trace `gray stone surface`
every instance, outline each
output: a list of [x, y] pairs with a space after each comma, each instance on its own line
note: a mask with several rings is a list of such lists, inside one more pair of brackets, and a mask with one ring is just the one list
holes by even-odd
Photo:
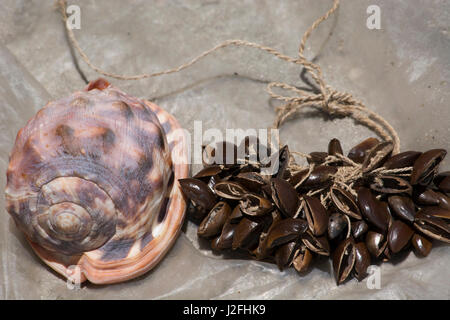
[[[306, 51], [307, 58], [316, 57], [328, 84], [340, 90], [349, 92], [388, 120], [399, 133], [402, 150], [412, 149], [423, 150], [450, 146], [450, 67], [450, 2], [443, 0], [425, 1], [349, 0], [343, 2], [337, 13], [313, 33]], [[105, 287], [87, 285], [78, 290], [67, 290], [64, 282], [41, 263], [28, 248], [6, 213], [2, 210], [0, 298], [256, 298], [450, 298], [449, 246], [439, 246], [425, 259], [418, 259], [412, 254], [395, 265], [389, 263], [382, 266], [382, 286], [380, 290], [367, 290], [365, 281], [359, 283], [354, 280], [336, 288], [329, 265], [322, 265], [304, 277], [298, 277], [294, 270], [280, 272], [273, 266], [265, 263], [223, 259], [199, 248], [193, 224], [188, 226], [164, 261], [148, 275], [128, 283]], [[156, 71], [179, 65], [225, 39], [243, 39], [273, 47], [295, 57], [302, 34], [310, 24], [330, 7], [332, 0], [268, 1], [138, 1], [84, 0], [75, 2], [81, 7], [81, 30], [74, 31], [81, 46], [96, 64], [109, 71], [128, 74]], [[192, 131], [194, 119], [203, 121], [203, 128], [265, 128], [271, 124], [274, 116], [273, 105], [264, 90], [267, 81], [279, 81], [301, 85], [299, 68], [251, 48], [227, 48], [204, 59], [191, 68], [176, 74], [138, 81], [111, 81], [132, 95], [151, 99], [175, 115], [184, 127]], [[0, 5], [0, 40], [18, 61], [2, 48], [1, 97], [11, 99], [2, 104], [1, 143], [3, 173], [15, 133], [49, 97], [58, 98], [83, 87], [84, 83], [73, 63], [59, 14], [54, 10], [53, 1], [29, 1], [1, 0]], [[282, 128], [281, 137], [292, 149], [307, 152], [325, 149], [330, 138], [339, 138], [346, 150], [373, 132], [349, 119], [331, 118], [309, 109]], [[366, 9], [372, 3], [381, 7], [381, 30], [366, 29]], [[90, 81], [99, 76], [80, 61], [82, 71]], [[450, 169], [448, 157], [441, 169]]]

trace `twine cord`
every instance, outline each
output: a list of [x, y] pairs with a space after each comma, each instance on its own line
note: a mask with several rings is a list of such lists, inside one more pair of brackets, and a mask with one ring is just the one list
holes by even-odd
[[[179, 72], [193, 65], [200, 60], [220, 49], [231, 46], [239, 47], [244, 46], [262, 50], [284, 61], [298, 65], [304, 68], [314, 81], [320, 91], [319, 93], [312, 93], [295, 87], [283, 82], [270, 82], [266, 89], [271, 98], [284, 103], [276, 108], [276, 117], [270, 129], [278, 129], [288, 120], [305, 107], [312, 107], [332, 115], [351, 117], [356, 121], [370, 128], [386, 141], [391, 141], [393, 145], [393, 154], [399, 153], [400, 147], [400, 139], [394, 128], [381, 116], [366, 107], [362, 102], [357, 100], [349, 93], [338, 91], [325, 83], [320, 66], [305, 58], [304, 53], [306, 43], [311, 34], [321, 23], [329, 18], [339, 7], [339, 0], [333, 0], [333, 5], [324, 15], [315, 20], [302, 36], [298, 51], [298, 57], [294, 58], [281, 53], [275, 49], [255, 43], [243, 40], [227, 40], [209, 49], [187, 62], [176, 67], [156, 72], [133, 75], [124, 75], [105, 71], [93, 63], [81, 47], [67, 21], [66, 6], [66, 0], [57, 0], [57, 5], [61, 13], [67, 34], [71, 44], [77, 51], [83, 60], [91, 69], [104, 76], [122, 80], [136, 80], [155, 77]], [[330, 156], [326, 160], [326, 164], [334, 162], [343, 161], [346, 165], [339, 168], [334, 178], [334, 185], [344, 188], [353, 194], [356, 194], [352, 184], [363, 176], [361, 165], [342, 155]], [[396, 174], [403, 175], [412, 168], [388, 170], [381, 168], [371, 172], [370, 174], [379, 176], [389, 174]], [[294, 172], [305, 168], [296, 164], [292, 155], [289, 168]], [[320, 199], [324, 205], [330, 198], [329, 189], [326, 194], [321, 194]], [[292, 151], [291, 153], [309, 159], [309, 155], [300, 152]], [[326, 191], [322, 189], [311, 191], [307, 194], [316, 194]], [[274, 90], [290, 92], [290, 95], [277, 94]], [[310, 165], [308, 176], [312, 171], [315, 165]], [[280, 140], [276, 142], [281, 146]]]

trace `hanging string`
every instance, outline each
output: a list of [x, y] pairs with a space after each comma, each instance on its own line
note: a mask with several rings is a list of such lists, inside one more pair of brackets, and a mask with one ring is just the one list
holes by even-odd
[[[283, 82], [273, 82], [269, 83], [266, 90], [273, 99], [284, 103], [276, 108], [276, 117], [271, 128], [278, 129], [288, 120], [305, 107], [310, 107], [318, 109], [331, 115], [337, 115], [352, 118], [358, 122], [370, 128], [386, 141], [391, 141], [393, 145], [393, 154], [399, 153], [400, 147], [400, 140], [396, 131], [384, 118], [368, 108], [360, 101], [355, 99], [351, 94], [338, 91], [325, 83], [320, 66], [310, 61], [304, 56], [304, 52], [307, 40], [315, 29], [335, 12], [339, 6], [339, 0], [334, 0], [331, 8], [322, 16], [315, 20], [302, 36], [298, 51], [298, 57], [291, 57], [281, 53], [275, 49], [255, 43], [243, 40], [227, 40], [202, 53], [189, 61], [176, 67], [156, 72], [133, 75], [124, 75], [105, 71], [93, 63], [81, 47], [67, 21], [66, 6], [66, 0], [58, 0], [57, 5], [60, 10], [68, 37], [72, 46], [76, 49], [82, 59], [91, 69], [104, 76], [122, 80], [136, 80], [155, 77], [179, 72], [193, 65], [200, 60], [220, 49], [232, 46], [240, 47], [244, 46], [262, 50], [282, 60], [303, 67], [314, 81], [320, 93], [312, 93], [298, 88]], [[329, 156], [328, 161], [344, 161], [349, 165], [337, 173], [334, 180], [336, 184], [354, 193], [353, 182], [362, 176], [361, 165], [344, 156]], [[387, 170], [383, 168], [374, 174], [380, 175], [387, 174], [401, 174], [412, 168], [407, 168], [400, 170]], [[326, 204], [329, 197], [329, 192], [321, 195], [322, 203]], [[277, 94], [273, 90], [287, 91], [290, 95]], [[308, 158], [307, 154], [293, 151], [292, 153]], [[300, 169], [293, 161], [291, 165], [293, 170]], [[276, 142], [281, 146], [280, 141]]]

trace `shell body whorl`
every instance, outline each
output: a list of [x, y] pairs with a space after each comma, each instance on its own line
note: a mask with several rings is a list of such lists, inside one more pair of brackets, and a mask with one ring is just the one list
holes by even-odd
[[174, 166], [173, 157], [186, 157], [173, 151], [174, 146], [185, 149], [184, 136], [170, 134], [179, 127], [175, 119], [155, 105], [129, 96], [100, 78], [85, 89], [60, 100], [48, 103], [18, 133], [8, 166], [6, 191], [7, 209], [18, 226], [26, 235], [38, 255], [58, 272], [65, 274], [70, 263], [80, 266], [82, 274], [93, 282], [104, 283], [123, 281], [144, 272], [157, 263], [174, 241], [183, 220], [185, 205], [178, 191], [177, 178], [186, 176], [188, 171], [187, 160], [181, 166], [179, 160]]

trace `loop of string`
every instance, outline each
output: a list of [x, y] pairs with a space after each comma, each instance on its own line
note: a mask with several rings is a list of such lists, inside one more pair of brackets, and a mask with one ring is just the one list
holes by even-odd
[[[333, 0], [333, 5], [324, 15], [317, 19], [313, 23], [304, 33], [299, 46], [297, 58], [287, 56], [272, 48], [244, 40], [227, 40], [204, 52], [180, 66], [157, 72], [134, 75], [124, 75], [108, 72], [95, 65], [80, 46], [72, 30], [67, 22], [66, 5], [66, 0], [57, 0], [57, 5], [60, 10], [71, 45], [75, 48], [85, 63], [93, 70], [105, 76], [121, 80], [136, 80], [155, 77], [179, 72], [193, 65], [203, 58], [220, 49], [231, 46], [245, 46], [262, 50], [280, 59], [303, 67], [311, 77], [319, 89], [320, 93], [312, 93], [282, 82], [273, 82], [269, 83], [266, 90], [272, 98], [284, 103], [276, 108], [276, 117], [270, 129], [278, 129], [304, 107], [316, 108], [333, 116], [351, 117], [356, 121], [370, 128], [386, 141], [391, 141], [393, 145], [393, 154], [399, 153], [400, 147], [400, 140], [396, 131], [384, 118], [368, 108], [361, 102], [353, 98], [352, 94], [337, 91], [325, 83], [320, 66], [308, 60], [304, 55], [306, 43], [312, 32], [324, 21], [339, 8], [339, 0]], [[361, 166], [355, 163], [345, 156], [339, 155], [339, 157], [332, 157], [329, 161], [343, 161], [349, 165], [336, 174], [335, 184], [342, 186], [354, 194], [352, 184], [361, 174]], [[274, 93], [274, 88], [290, 92], [290, 96]], [[321, 200], [324, 205], [329, 197], [329, 192], [325, 195], [321, 195]], [[298, 171], [301, 167], [291, 161], [291, 168]], [[295, 151], [291, 152], [308, 159], [309, 155]], [[381, 170], [376, 174], [398, 173]], [[276, 142], [281, 146], [280, 140]], [[309, 171], [313, 171], [310, 166]]]

